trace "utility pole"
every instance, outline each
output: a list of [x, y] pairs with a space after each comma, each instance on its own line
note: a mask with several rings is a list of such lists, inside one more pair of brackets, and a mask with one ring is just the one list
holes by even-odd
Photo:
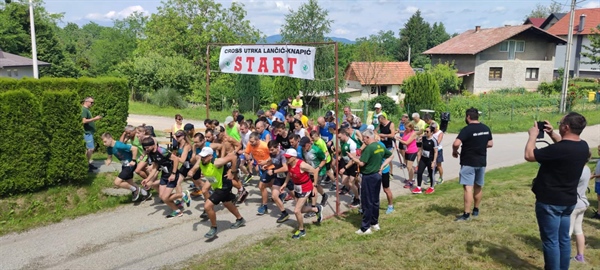
[[29, 0], [30, 25], [31, 33], [32, 52], [33, 68], [33, 75], [35, 79], [39, 79], [38, 69], [37, 52], [36, 39], [35, 32], [34, 17], [34, 13], [33, 4], [32, 0]]
[[568, 90], [570, 70], [570, 62], [572, 45], [573, 37], [573, 31], [575, 14], [575, 10], [576, 0], [572, 0], [570, 12], [570, 17], [568, 35], [566, 51], [565, 60], [562, 89], [561, 93], [560, 112], [564, 114], [566, 111], [566, 105]]
[[410, 66], [411, 58], [411, 47], [409, 43], [408, 48], [408, 62]]

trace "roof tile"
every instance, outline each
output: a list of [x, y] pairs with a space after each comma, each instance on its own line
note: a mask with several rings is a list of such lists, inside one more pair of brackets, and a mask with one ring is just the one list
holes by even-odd
[[[575, 10], [574, 31], [573, 33], [576, 34], [588, 35], [592, 33], [591, 29], [595, 28], [600, 25], [600, 8], [592, 8], [588, 9], [581, 9]], [[568, 35], [570, 18], [570, 11], [558, 21], [551, 27], [548, 30], [549, 33], [559, 36], [564, 36]], [[578, 31], [580, 17], [583, 13], [586, 15], [583, 31], [579, 33]]]
[[346, 68], [345, 75], [345, 79], [350, 80], [359, 81], [361, 85], [401, 85], [405, 79], [415, 74], [413, 70], [408, 62], [353, 62]]

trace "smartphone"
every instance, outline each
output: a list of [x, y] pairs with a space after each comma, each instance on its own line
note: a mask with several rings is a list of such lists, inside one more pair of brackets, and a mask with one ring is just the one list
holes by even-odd
[[545, 134], [544, 130], [546, 127], [546, 123], [543, 121], [538, 121], [537, 124], [539, 132], [538, 136], [536, 137], [540, 139], [543, 138], [544, 138], [544, 132]]

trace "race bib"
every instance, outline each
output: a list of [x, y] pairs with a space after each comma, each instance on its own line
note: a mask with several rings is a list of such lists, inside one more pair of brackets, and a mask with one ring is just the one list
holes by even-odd
[[428, 158], [430, 157], [430, 151], [424, 150], [422, 152], [422, 156]]
[[128, 161], [124, 160], [126, 161], [122, 161], [122, 166], [128, 167], [130, 162], [131, 161]]
[[169, 173], [169, 171], [167, 167], [163, 166], [164, 167], [161, 167], [162, 172], [165, 173]]
[[286, 178], [286, 174], [284, 173], [278, 173], [276, 174], [278, 179], [279, 177], [281, 179], [282, 178]]
[[297, 193], [303, 193], [302, 190], [302, 185], [294, 185], [294, 192]]
[[190, 162], [189, 161], [185, 161], [183, 165], [186, 169], [190, 169]]
[[208, 176], [207, 175], [206, 180], [211, 183], [216, 183], [217, 181], [218, 180], [214, 177], [212, 176]]

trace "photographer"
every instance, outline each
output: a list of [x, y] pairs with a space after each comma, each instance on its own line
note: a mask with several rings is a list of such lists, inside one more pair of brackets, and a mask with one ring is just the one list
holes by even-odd
[[[525, 148], [525, 160], [540, 163], [538, 174], [534, 180], [532, 190], [536, 197], [535, 211], [543, 247], [545, 269], [569, 269], [571, 248], [569, 231], [570, 225], [570, 216], [577, 202], [578, 197], [577, 187], [583, 168], [586, 163], [589, 152], [588, 144], [579, 137], [586, 125], [585, 117], [575, 112], [571, 112], [562, 118], [559, 124], [559, 134], [554, 133], [552, 125], [547, 121], [534, 124], [528, 132], [529, 138]], [[541, 131], [549, 135], [555, 144], [536, 150], [535, 143]]]

